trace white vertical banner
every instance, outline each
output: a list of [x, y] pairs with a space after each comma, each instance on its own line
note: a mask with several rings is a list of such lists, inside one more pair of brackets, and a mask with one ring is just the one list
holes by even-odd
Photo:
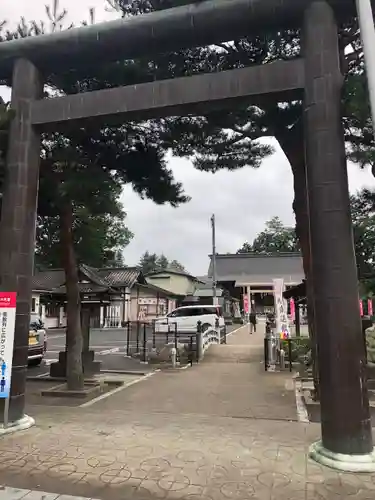
[[288, 318], [287, 311], [287, 301], [283, 297], [283, 293], [285, 288], [283, 279], [274, 279], [273, 282], [274, 289], [275, 307], [276, 330], [280, 338], [290, 338], [290, 331]]
[[249, 315], [252, 311], [251, 294], [251, 288], [249, 285], [247, 288], [247, 292], [248, 308], [248, 313]]
[[15, 327], [16, 307], [16, 292], [0, 292], [0, 398], [9, 398], [10, 394], [11, 378], [13, 351]]

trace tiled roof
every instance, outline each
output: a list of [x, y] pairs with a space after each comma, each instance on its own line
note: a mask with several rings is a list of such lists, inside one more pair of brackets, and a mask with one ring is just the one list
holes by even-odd
[[96, 272], [100, 278], [106, 282], [109, 286], [118, 287], [127, 287], [131, 288], [137, 281], [142, 283], [146, 283], [145, 279], [139, 269], [134, 267], [130, 267], [126, 268], [104, 268], [96, 270]]
[[100, 276], [100, 270], [91, 267], [86, 265], [81, 265], [80, 267], [80, 271], [85, 275], [86, 275], [89, 280], [98, 285], [104, 287], [108, 287], [108, 282]]
[[[85, 265], [81, 265], [79, 269], [81, 273], [90, 283], [84, 284], [80, 284], [83, 293], [88, 293], [91, 287], [91, 291], [102, 291], [107, 290], [112, 287], [127, 287], [131, 288], [137, 282], [145, 285], [146, 281], [138, 268], [106, 268], [98, 269]], [[33, 277], [32, 285], [33, 291], [54, 291], [54, 293], [65, 293], [65, 274], [63, 269], [52, 269], [43, 271], [36, 271]], [[84, 285], [88, 289], [83, 291]]]
[[[302, 258], [299, 253], [260, 254], [250, 253], [244, 253], [240, 254], [232, 254], [216, 255], [216, 271], [217, 281], [222, 282], [235, 282], [239, 285], [249, 283], [272, 284], [272, 280], [278, 278], [283, 278], [286, 283], [300, 283], [304, 277]], [[211, 261], [207, 275], [212, 276], [212, 261]]]
[[155, 276], [159, 274], [171, 274], [183, 276], [190, 278], [195, 281], [197, 280], [200, 281], [198, 278], [185, 271], [180, 270], [172, 268], [167, 268], [165, 269], [157, 270], [150, 272], [145, 275], [147, 277], [151, 277]]
[[[212, 278], [207, 276], [201, 276], [197, 278], [202, 282], [198, 285], [197, 285], [196, 289], [203, 290], [212, 290]], [[217, 289], [220, 290], [218, 289], [222, 290], [222, 286], [221, 288], [220, 285], [217, 285]]]
[[212, 283], [212, 278], [207, 275], [203, 275], [205, 276], [197, 276], [197, 279], [203, 283], [206, 284]]
[[[194, 291], [193, 296], [196, 297], [213, 297], [213, 292], [212, 288], [198, 288]], [[223, 295], [223, 289], [221, 288], [217, 288], [216, 291], [216, 296], [218, 297], [222, 297]]]
[[51, 269], [44, 271], [36, 271], [32, 279], [32, 289], [35, 291], [49, 291], [64, 284], [65, 282], [65, 275], [64, 270], [60, 269]]
[[[110, 288], [108, 285], [104, 286], [96, 285], [98, 284], [83, 283], [79, 283], [79, 287], [80, 293], [84, 294], [95, 293], [102, 293], [106, 292], [110, 290]], [[65, 295], [66, 293], [66, 286], [64, 285], [59, 287], [55, 288], [50, 292], [53, 294], [58, 294]]]

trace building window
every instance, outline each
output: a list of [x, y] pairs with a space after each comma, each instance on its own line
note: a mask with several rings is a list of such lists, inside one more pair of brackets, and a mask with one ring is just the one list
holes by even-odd
[[60, 306], [52, 304], [50, 304], [46, 306], [46, 317], [59, 317], [60, 311]]
[[167, 314], [166, 308], [166, 304], [159, 304], [158, 307], [157, 315], [159, 315], [163, 316]]
[[36, 298], [32, 298], [31, 308], [31, 312], [34, 313], [36, 313]]

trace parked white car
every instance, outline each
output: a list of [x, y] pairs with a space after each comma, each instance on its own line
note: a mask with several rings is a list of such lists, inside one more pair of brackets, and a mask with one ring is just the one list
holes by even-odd
[[41, 364], [44, 358], [47, 348], [47, 334], [43, 324], [41, 320], [37, 319], [30, 323], [29, 335], [28, 358], [28, 364], [35, 366]]
[[225, 321], [223, 315], [221, 306], [211, 305], [194, 305], [192, 306], [183, 306], [176, 309], [171, 312], [164, 317], [160, 317], [155, 320], [155, 332], [161, 333], [165, 333], [169, 331], [173, 333], [177, 324], [177, 331], [189, 333], [197, 331], [197, 324], [200, 320], [203, 331], [210, 327], [215, 327], [216, 320], [218, 319], [220, 329], [225, 328]]

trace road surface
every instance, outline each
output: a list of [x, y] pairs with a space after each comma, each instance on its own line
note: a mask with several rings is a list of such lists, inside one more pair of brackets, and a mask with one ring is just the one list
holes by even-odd
[[[122, 329], [104, 329], [106, 330], [93, 329], [90, 333], [90, 349], [95, 351], [95, 359], [102, 362], [102, 369], [107, 370], [136, 370], [147, 371], [151, 369], [145, 365], [139, 364], [138, 361], [126, 357], [127, 351], [127, 337], [126, 330]], [[48, 373], [50, 364], [57, 361], [59, 352], [65, 349], [65, 329], [48, 330], [48, 337], [47, 350], [45, 359], [39, 367], [29, 367], [28, 376], [42, 376]], [[137, 336], [135, 330], [130, 339], [130, 346], [133, 351], [136, 351]], [[149, 343], [152, 339], [152, 328], [146, 329], [146, 338]], [[139, 342], [140, 350], [142, 350], [143, 340], [143, 328], [139, 336]], [[226, 327], [228, 333], [236, 329], [241, 325], [234, 325]], [[169, 341], [173, 343], [173, 335], [171, 334]], [[162, 334], [163, 342], [165, 342], [165, 334]]]

